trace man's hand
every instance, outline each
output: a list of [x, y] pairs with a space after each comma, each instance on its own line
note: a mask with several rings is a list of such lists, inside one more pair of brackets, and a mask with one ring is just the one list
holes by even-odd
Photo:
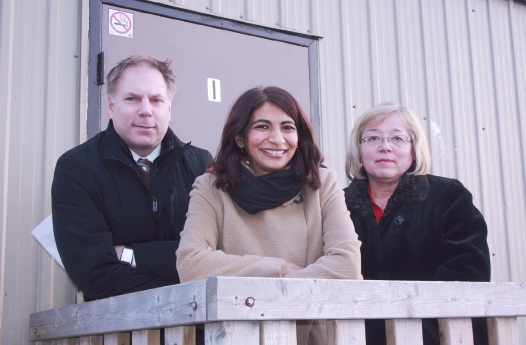
[[120, 245], [118, 246], [114, 246], [116, 253], [118, 259], [120, 260], [122, 253], [123, 250], [125, 246]]

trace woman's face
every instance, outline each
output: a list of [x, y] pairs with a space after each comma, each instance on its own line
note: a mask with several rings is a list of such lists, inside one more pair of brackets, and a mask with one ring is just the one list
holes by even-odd
[[[367, 173], [369, 180], [381, 184], [386, 184], [397, 183], [403, 174], [408, 170], [411, 165], [413, 160], [412, 145], [411, 141], [404, 141], [399, 139], [406, 139], [410, 138], [409, 132], [399, 115], [392, 114], [379, 123], [375, 123], [365, 128], [362, 133], [361, 138], [361, 160], [364, 168]], [[364, 137], [373, 137], [372, 140], [368, 138], [364, 141]], [[396, 138], [391, 137], [396, 136]]]
[[250, 162], [250, 167], [257, 176], [263, 175], [272, 172], [282, 170], [287, 167], [293, 156], [296, 150], [298, 142], [298, 133], [293, 119], [279, 107], [270, 102], [266, 102], [263, 106], [256, 110], [252, 115], [249, 121], [247, 133], [244, 138], [240, 136], [236, 136], [236, 142], [239, 147], [244, 148]]

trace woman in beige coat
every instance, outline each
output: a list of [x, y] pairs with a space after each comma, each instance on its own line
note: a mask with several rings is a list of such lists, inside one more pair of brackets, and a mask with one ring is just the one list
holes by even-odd
[[[344, 195], [334, 172], [321, 166], [322, 155], [314, 140], [311, 125], [294, 97], [285, 90], [275, 87], [259, 87], [246, 91], [234, 104], [224, 127], [219, 151], [209, 171], [195, 180], [186, 221], [177, 255], [177, 269], [182, 282], [214, 276], [275, 277], [300, 278], [361, 279], [360, 264], [360, 245], [344, 201]], [[325, 338], [319, 331], [309, 333], [308, 328], [298, 328], [298, 344], [317, 344]]]

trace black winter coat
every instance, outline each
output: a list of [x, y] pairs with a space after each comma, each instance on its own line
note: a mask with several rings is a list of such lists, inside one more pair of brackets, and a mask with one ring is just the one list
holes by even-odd
[[[487, 227], [483, 216], [473, 204], [471, 193], [457, 180], [430, 175], [418, 176], [404, 174], [390, 199], [378, 224], [376, 222], [368, 192], [368, 179], [356, 179], [344, 190], [347, 205], [357, 233], [361, 242], [362, 272], [364, 279], [373, 280], [455, 281], [476, 281], [481, 282], [490, 280], [490, 260], [487, 242]], [[385, 330], [381, 321], [375, 325], [381, 328], [371, 331], [373, 322], [368, 322], [367, 331], [368, 344], [385, 344]], [[436, 322], [424, 322], [424, 336], [427, 344], [432, 344], [438, 340], [438, 332]], [[476, 320], [476, 343], [485, 343], [485, 327], [484, 320]]]
[[[141, 178], [140, 173], [129, 149], [116, 133], [110, 120], [108, 128], [88, 141], [62, 155], [56, 165], [52, 187], [52, 214], [55, 238], [60, 256], [70, 278], [88, 300], [102, 298], [179, 283], [175, 253], [185, 221], [189, 200], [189, 193], [196, 177], [204, 173], [213, 156], [207, 151], [181, 142], [169, 128], [163, 140], [160, 156], [153, 162], [152, 171], [153, 189], [149, 190]], [[136, 269], [121, 262], [116, 255], [114, 245], [126, 245], [133, 249], [137, 265]]]

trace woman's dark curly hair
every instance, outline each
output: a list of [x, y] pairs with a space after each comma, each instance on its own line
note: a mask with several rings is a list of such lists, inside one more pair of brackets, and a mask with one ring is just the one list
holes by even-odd
[[215, 160], [211, 163], [212, 171], [217, 177], [215, 184], [217, 188], [225, 190], [227, 186], [233, 186], [247, 179], [241, 171], [241, 161], [243, 157], [242, 151], [234, 141], [237, 135], [245, 138], [249, 121], [253, 113], [267, 102], [271, 102], [280, 108], [293, 119], [296, 125], [298, 136], [298, 147], [290, 163], [291, 167], [299, 178], [316, 191], [320, 186], [319, 168], [323, 158], [314, 138], [311, 124], [295, 98], [287, 91], [278, 87], [271, 86], [265, 87], [260, 86], [250, 89], [241, 95], [233, 105], [223, 129], [221, 141]]

